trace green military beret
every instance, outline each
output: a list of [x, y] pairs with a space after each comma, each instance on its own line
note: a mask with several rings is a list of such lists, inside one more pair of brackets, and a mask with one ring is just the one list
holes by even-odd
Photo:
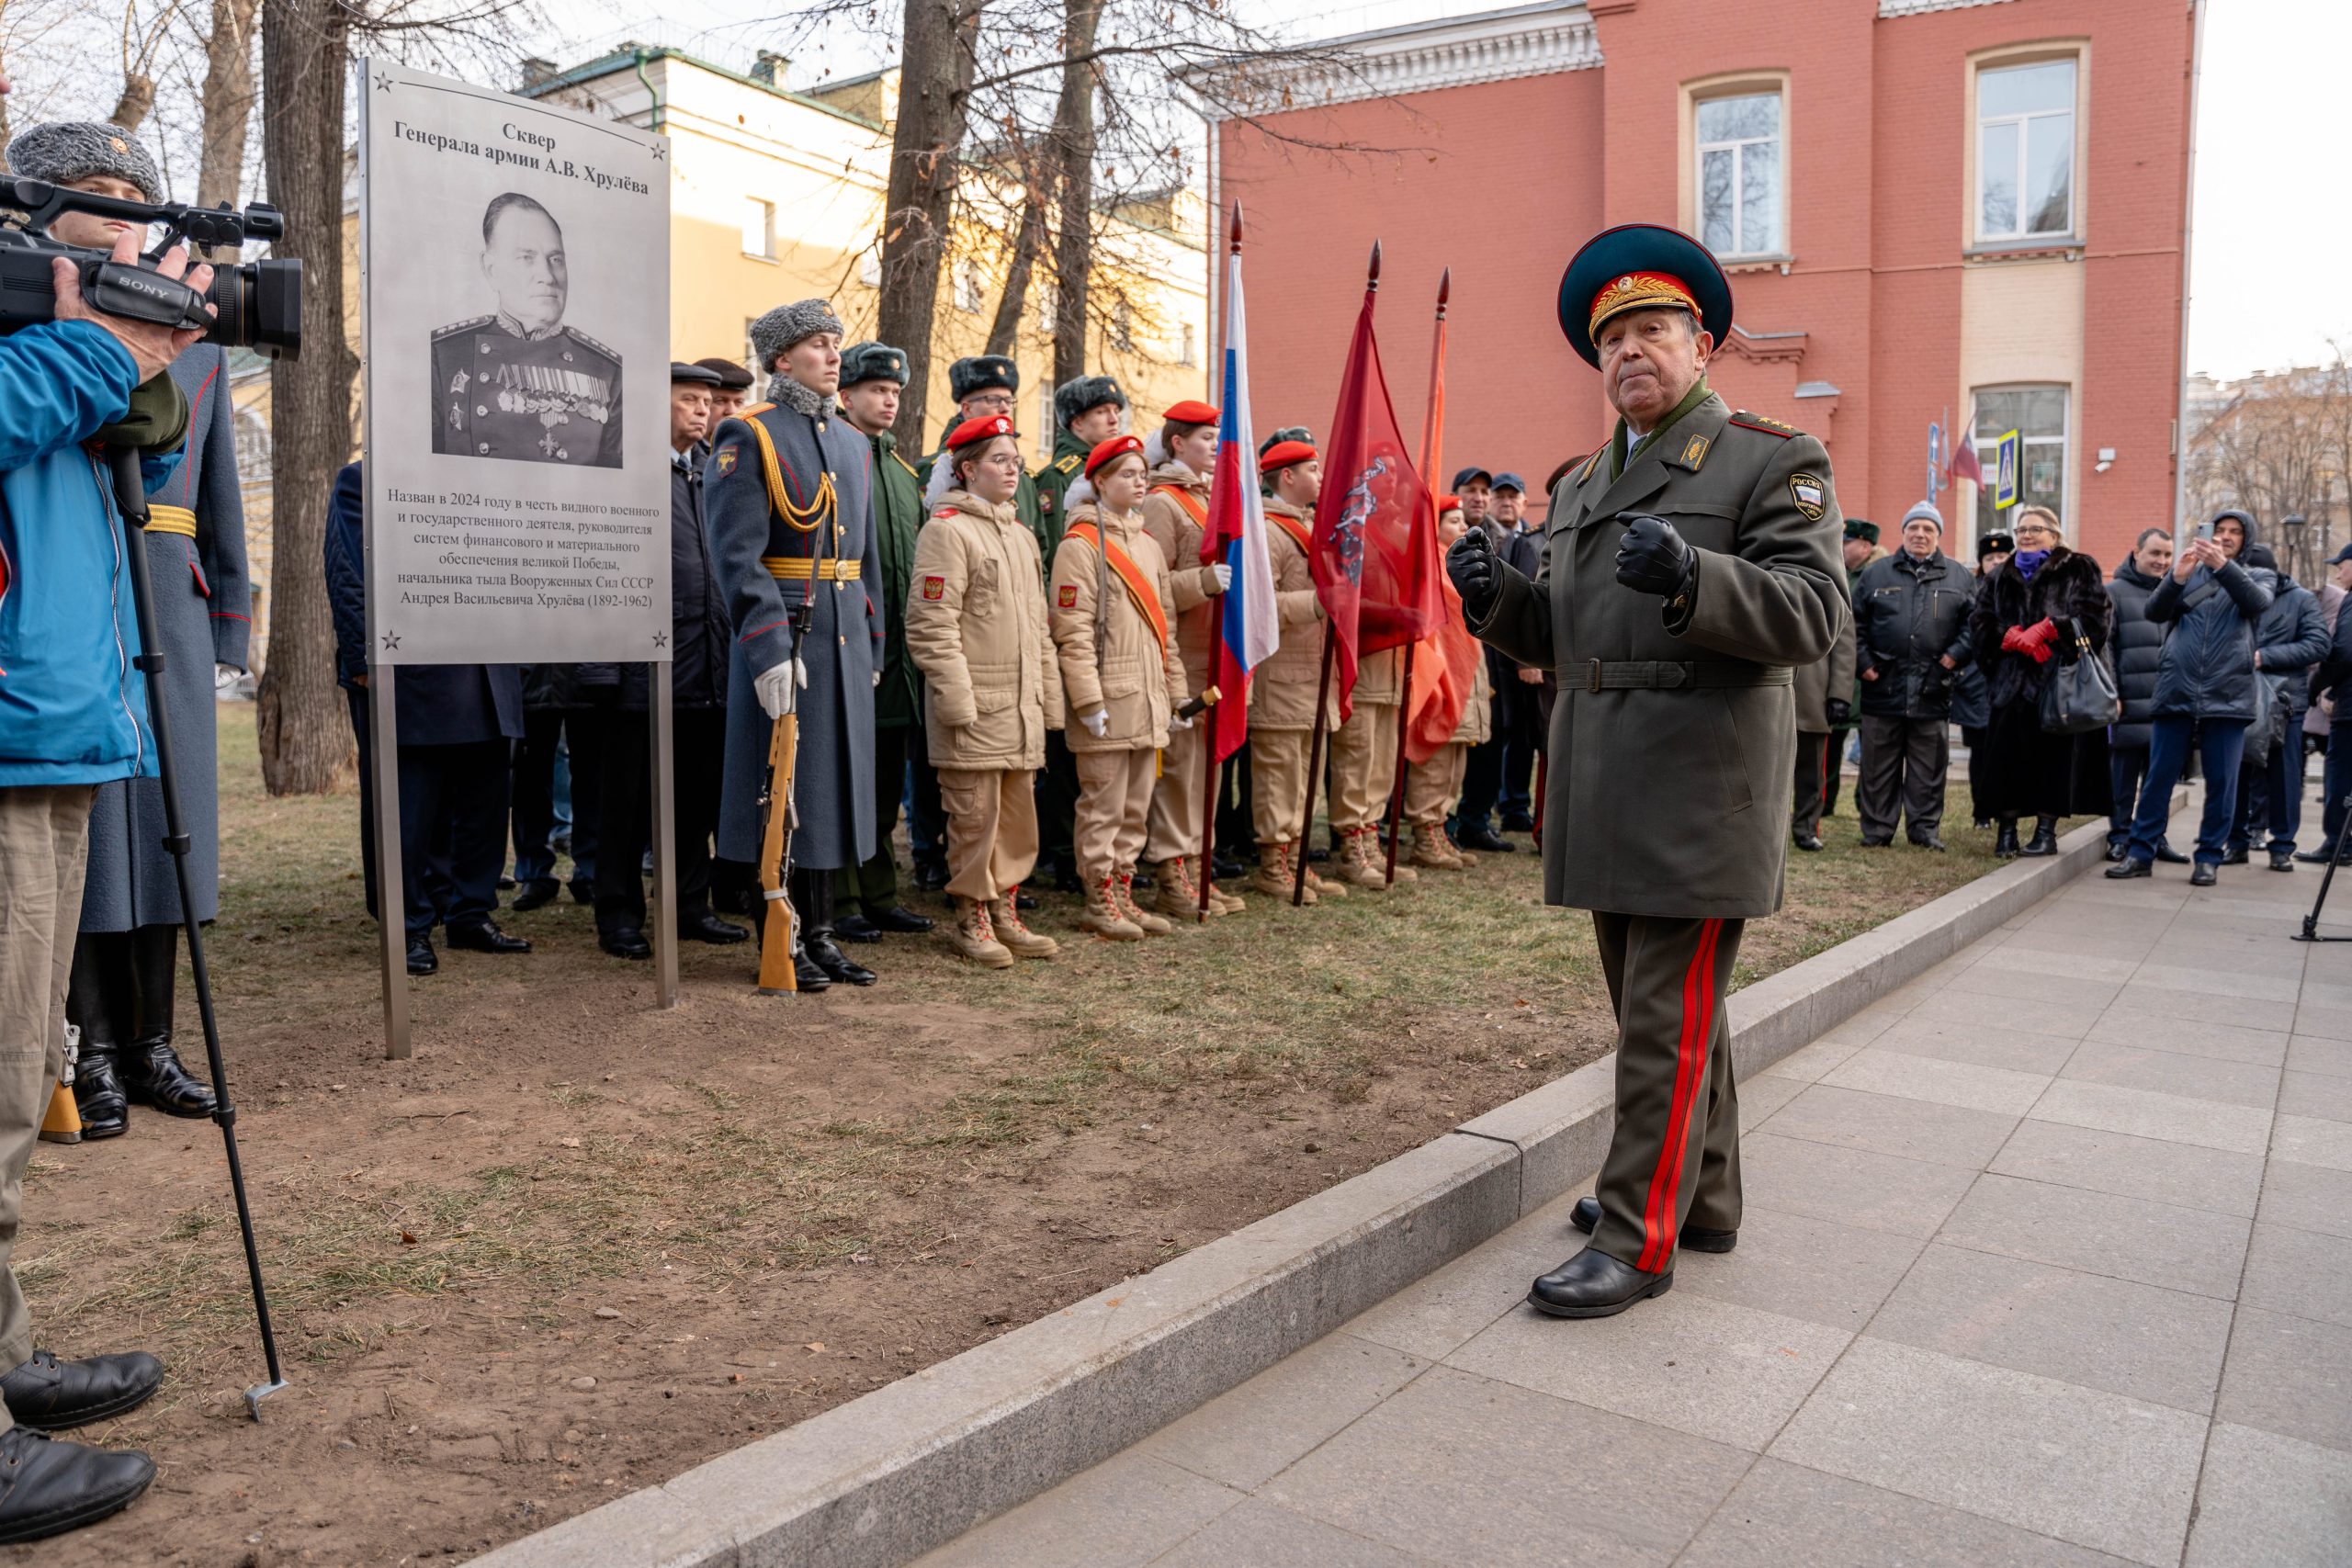
[[1848, 518], [1845, 523], [1845, 538], [1849, 539], [1860, 539], [1874, 546], [1879, 542], [1881, 535], [1878, 525], [1858, 518]]
[[871, 380], [889, 380], [903, 388], [907, 381], [906, 355], [902, 351], [876, 341], [868, 340], [854, 344], [843, 351], [839, 384], [844, 388]]

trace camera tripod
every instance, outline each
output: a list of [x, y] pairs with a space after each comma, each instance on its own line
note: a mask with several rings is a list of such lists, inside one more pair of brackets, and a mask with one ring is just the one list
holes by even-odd
[[167, 702], [162, 682], [165, 663], [157, 629], [149, 561], [143, 538], [150, 516], [138, 449], [111, 444], [105, 448], [122, 525], [119, 536], [129, 571], [141, 653], [133, 662], [145, 676], [150, 728], [154, 739], [166, 829], [164, 846], [172, 857], [216, 1106], [211, 1118], [220, 1127], [268, 1380], [245, 1391], [244, 1399], [252, 1419], [260, 1420], [259, 1400], [286, 1387], [267, 1307], [254, 1225], [234, 1129], [236, 1113], [230, 1096], [204, 951], [201, 925], [195, 915], [187, 856], [191, 845], [180, 815]]
[[2332, 840], [2326, 840], [2327, 862], [2319, 890], [2311, 912], [2304, 917], [2301, 930], [2292, 940], [2312, 942], [2352, 942], [2352, 935], [2323, 935], [2317, 929], [2335, 873], [2341, 863], [2344, 843], [2347, 831], [2352, 831], [2352, 795], [2348, 795], [2343, 804], [2345, 814], [2343, 824]]

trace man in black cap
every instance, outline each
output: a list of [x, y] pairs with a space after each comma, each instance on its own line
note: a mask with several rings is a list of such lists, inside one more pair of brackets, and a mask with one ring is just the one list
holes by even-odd
[[1562, 675], [1551, 728], [1544, 848], [1546, 902], [1589, 909], [1619, 1026], [1613, 1134], [1595, 1191], [1571, 1216], [1592, 1245], [1533, 1284], [1529, 1303], [1559, 1317], [1605, 1316], [1669, 1289], [1679, 1247], [1730, 1250], [1741, 1218], [1737, 1105], [1724, 1005], [1746, 919], [1775, 912], [1782, 899], [1796, 730], [1791, 670], [1822, 658], [1849, 626], [1836, 545], [1840, 524], [1826, 452], [1819, 442], [1775, 421], [1729, 411], [1704, 380], [1709, 355], [1732, 321], [1731, 289], [1714, 258], [1689, 236], [1654, 225], [1624, 225], [1596, 236], [1570, 265], [1560, 289], [1560, 323], [1621, 415], [1614, 434], [1556, 487], [1545, 524], [1543, 565], [1532, 580], [1501, 561], [1487, 531], [1468, 529], [1447, 556], [1472, 630], [1513, 658]]
[[[1841, 792], [1844, 762], [1859, 723], [1861, 694], [1858, 669], [1856, 678], [1849, 684], [1846, 694], [1847, 717], [1831, 727], [1822, 809], [1823, 816], [1834, 816]], [[1856, 517], [1846, 519], [1841, 547], [1849, 602], [1863, 570], [1887, 558], [1889, 553], [1880, 545], [1881, 533], [1877, 525]]]
[[1472, 465], [1457, 470], [1453, 479], [1452, 492], [1461, 501], [1465, 526], [1483, 524], [1487, 520], [1494, 478], [1490, 470]]
[[876, 849], [854, 874], [845, 875], [836, 930], [843, 940], [876, 942], [886, 933], [918, 934], [933, 930], [932, 919], [903, 907], [891, 840], [912, 766], [918, 794], [938, 788], [926, 747], [921, 675], [907, 652], [902, 613], [910, 589], [917, 534], [923, 518], [922, 491], [914, 469], [897, 453], [893, 431], [907, 372], [905, 353], [886, 344], [866, 340], [843, 350], [840, 390], [843, 413], [871, 444], [874, 479], [874, 525], [881, 578], [875, 589], [888, 610], [880, 677], [875, 694], [875, 772]]
[[[676, 930], [679, 938], [725, 945], [748, 940], [747, 929], [718, 918], [711, 909], [711, 839], [717, 826], [724, 770], [728, 668], [732, 637], [727, 605], [716, 581], [705, 521], [703, 467], [694, 454], [708, 434], [711, 395], [722, 385], [719, 374], [698, 365], [673, 362], [671, 374], [673, 659], [668, 672], [673, 693], [673, 823], [678, 862]], [[600, 947], [613, 956], [643, 960], [652, 953], [643, 931], [647, 909], [641, 866], [650, 837], [651, 758], [646, 738], [658, 665], [588, 663], [575, 667], [584, 701], [606, 706], [614, 714], [603, 746], [594, 912]]]
[[[1014, 417], [1021, 376], [1016, 362], [1005, 355], [985, 355], [956, 359], [949, 366], [950, 391], [957, 405], [957, 413], [946, 422], [943, 434], [969, 419], [986, 416]], [[1037, 489], [1032, 478], [1024, 471], [1013, 499], [1018, 514], [1039, 542], [1041, 556], [1046, 547], [1046, 533]], [[915, 464], [918, 478], [926, 487], [940, 453], [934, 452]]]
[[[709, 430], [714, 432], [720, 421], [736, 415], [750, 400], [753, 377], [740, 362], [713, 355], [693, 362], [698, 367], [719, 376], [719, 383], [712, 391]], [[707, 434], [698, 446], [700, 453], [707, 457], [710, 441]]]
[[[1544, 742], [1545, 675], [1543, 670], [1515, 663], [1489, 649], [1489, 678], [1494, 687], [1498, 772], [1495, 799], [1502, 832], [1532, 832], [1534, 827], [1532, 790]], [[1542, 537], [1524, 525], [1525, 482], [1519, 474], [1506, 470], [1492, 475], [1486, 525], [1503, 561], [1532, 579], [1541, 567]]]

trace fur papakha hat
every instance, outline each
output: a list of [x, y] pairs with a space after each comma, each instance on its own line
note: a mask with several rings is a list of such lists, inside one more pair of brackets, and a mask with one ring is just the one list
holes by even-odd
[[149, 203], [163, 200], [164, 184], [153, 158], [135, 138], [110, 123], [60, 121], [36, 125], [11, 140], [6, 153], [8, 169], [17, 175], [61, 185], [96, 174], [119, 178], [136, 186]]
[[1067, 429], [1078, 418], [1103, 404], [1114, 404], [1123, 411], [1129, 409], [1128, 400], [1114, 378], [1107, 376], [1087, 376], [1081, 375], [1060, 384], [1054, 392], [1054, 411], [1057, 425]]
[[845, 329], [826, 299], [810, 299], [774, 308], [752, 322], [749, 332], [762, 367], [773, 371], [775, 357], [811, 335], [827, 332], [841, 335]]
[[1019, 369], [1013, 360], [1004, 355], [985, 355], [960, 358], [953, 362], [949, 370], [951, 397], [958, 404], [979, 391], [994, 389], [1018, 393], [1020, 382]]
[[873, 380], [888, 380], [903, 388], [907, 381], [906, 355], [899, 349], [874, 340], [858, 343], [843, 351], [840, 385], [844, 388]]

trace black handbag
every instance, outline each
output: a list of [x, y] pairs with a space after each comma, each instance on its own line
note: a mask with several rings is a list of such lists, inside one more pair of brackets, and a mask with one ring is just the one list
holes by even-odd
[[2075, 659], [2052, 672], [2042, 687], [2040, 708], [2040, 726], [2046, 734], [2086, 734], [2119, 722], [2122, 711], [2118, 684], [2101, 652], [2092, 645], [2077, 619], [2070, 616], [2067, 624], [2075, 646]]

